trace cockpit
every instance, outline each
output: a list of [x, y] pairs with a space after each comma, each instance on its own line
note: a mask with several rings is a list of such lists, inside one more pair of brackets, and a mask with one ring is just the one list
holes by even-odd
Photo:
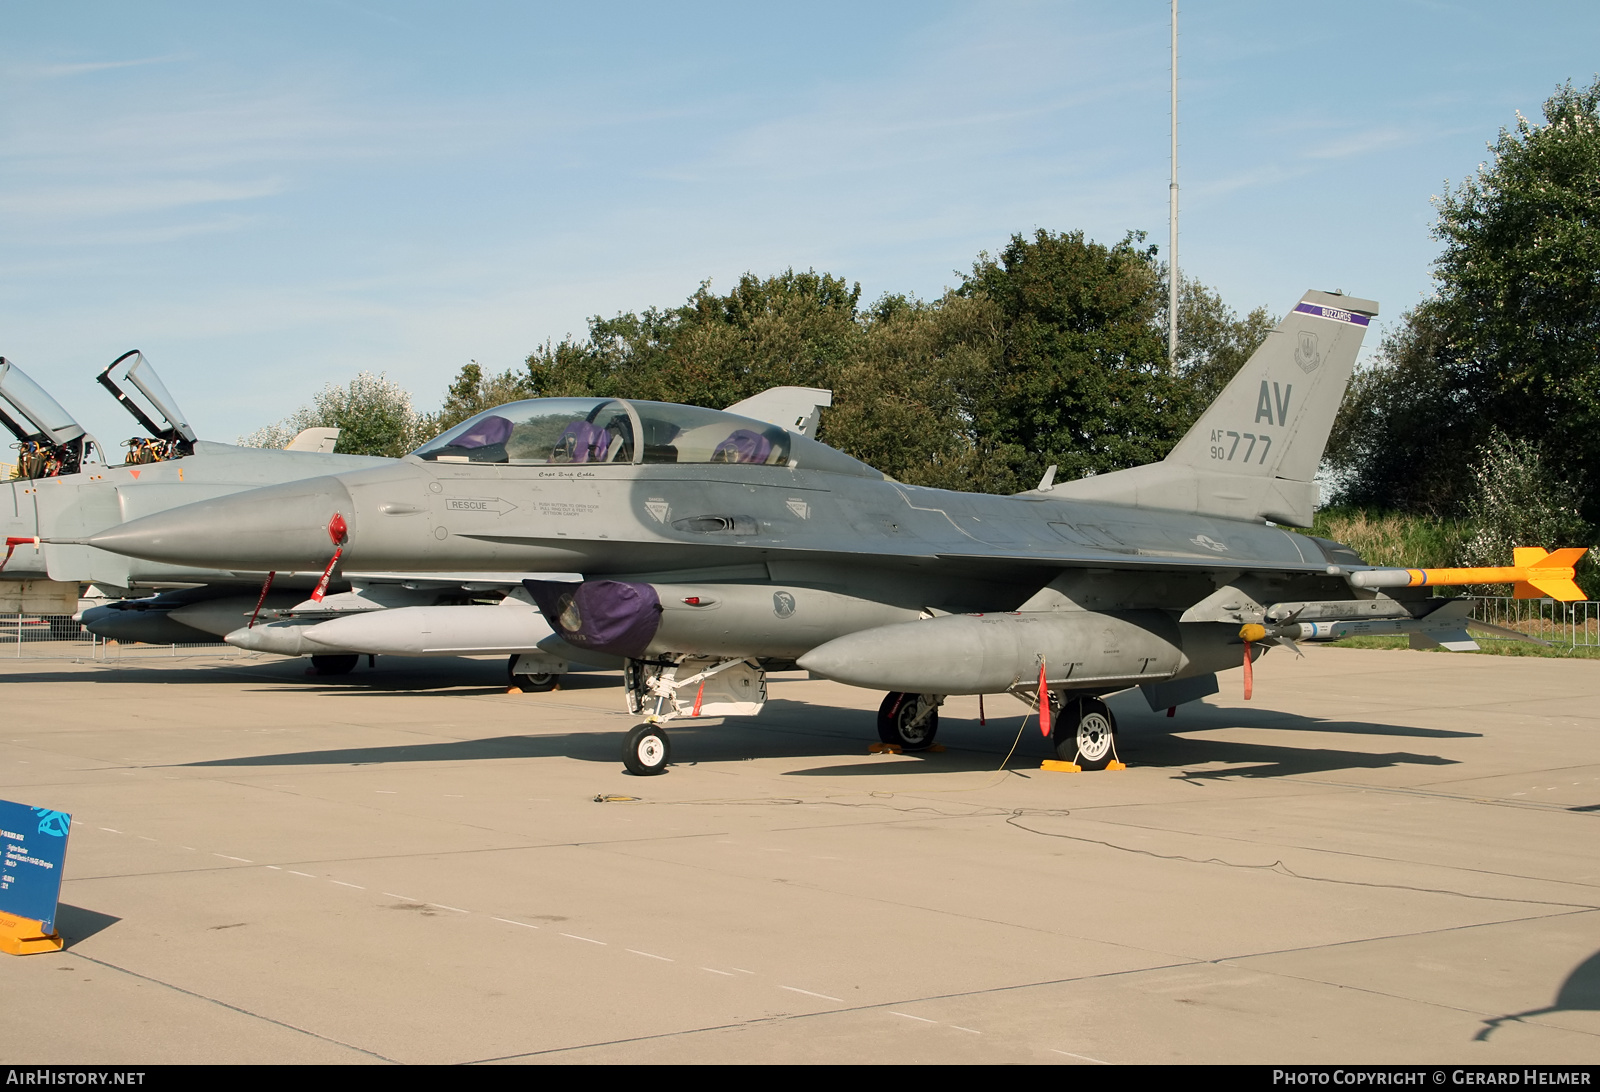
[[6, 478], [33, 479], [76, 473], [95, 444], [91, 436], [41, 387], [11, 362], [0, 357], [0, 424], [16, 438], [17, 463], [7, 469]]
[[678, 404], [619, 399], [551, 398], [520, 401], [485, 411], [447, 431], [412, 454], [427, 461], [524, 465], [613, 464], [733, 464], [804, 467], [881, 479], [879, 472], [829, 447], [776, 425], [717, 410]]

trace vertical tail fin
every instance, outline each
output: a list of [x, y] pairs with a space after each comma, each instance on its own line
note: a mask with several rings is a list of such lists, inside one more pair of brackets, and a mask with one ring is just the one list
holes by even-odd
[[1369, 322], [1379, 312], [1376, 302], [1310, 290], [1269, 336], [1163, 462], [1055, 486], [1056, 495], [1240, 519], [1267, 520], [1308, 527], [1317, 499], [1314, 479]]

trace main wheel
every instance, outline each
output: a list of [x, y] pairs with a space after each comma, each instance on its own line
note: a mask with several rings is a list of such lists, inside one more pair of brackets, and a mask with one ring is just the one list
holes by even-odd
[[900, 746], [905, 752], [924, 751], [932, 745], [938, 728], [937, 702], [934, 695], [889, 692], [881, 705], [877, 720], [878, 735], [883, 743]]
[[1054, 725], [1053, 740], [1057, 757], [1064, 761], [1075, 762], [1086, 770], [1103, 770], [1115, 756], [1114, 741], [1116, 724], [1114, 716], [1105, 702], [1092, 696], [1064, 701]]
[[628, 733], [623, 750], [623, 761], [629, 772], [638, 776], [648, 776], [663, 773], [670, 759], [670, 744], [666, 732], [657, 725], [647, 723], [636, 726]]
[[318, 675], [338, 676], [350, 674], [358, 664], [360, 658], [359, 654], [342, 654], [340, 655], [311, 655], [312, 666]]
[[514, 669], [520, 655], [512, 654], [508, 662], [508, 672], [510, 684], [528, 693], [546, 692], [556, 689], [561, 681], [561, 675], [557, 673], [517, 673]]

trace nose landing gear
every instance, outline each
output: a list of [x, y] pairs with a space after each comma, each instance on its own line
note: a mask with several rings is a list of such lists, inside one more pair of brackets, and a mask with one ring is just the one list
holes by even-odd
[[649, 776], [663, 773], [670, 760], [670, 742], [664, 729], [657, 724], [645, 723], [634, 727], [627, 735], [623, 750], [623, 762], [628, 771], [637, 776]]

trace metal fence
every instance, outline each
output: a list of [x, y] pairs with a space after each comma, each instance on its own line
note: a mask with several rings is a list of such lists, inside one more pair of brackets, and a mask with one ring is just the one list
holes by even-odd
[[124, 658], [179, 657], [190, 655], [237, 656], [247, 654], [220, 641], [191, 644], [158, 645], [109, 641], [90, 633], [71, 615], [23, 614], [0, 615], [0, 652], [0, 656], [22, 659], [74, 659], [116, 660]]
[[[1480, 597], [1471, 617], [1485, 622], [1505, 627], [1560, 647], [1577, 648], [1600, 648], [1600, 601], [1563, 602], [1551, 599], [1516, 599], [1509, 597]], [[1479, 641], [1512, 640], [1479, 632], [1473, 635]]]

